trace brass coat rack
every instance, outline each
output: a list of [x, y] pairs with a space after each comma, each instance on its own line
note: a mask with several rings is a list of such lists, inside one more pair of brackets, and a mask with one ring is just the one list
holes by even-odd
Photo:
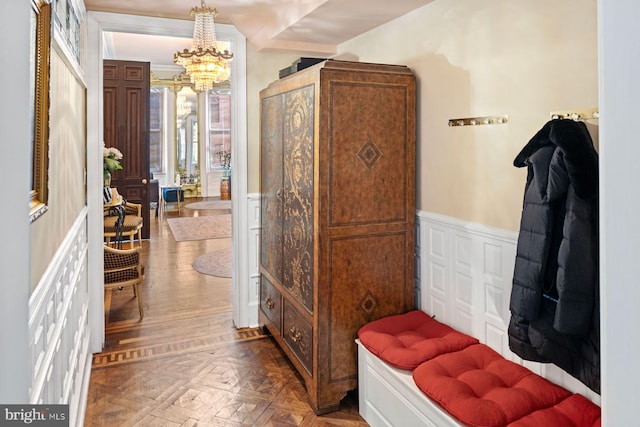
[[552, 112], [550, 113], [551, 119], [570, 119], [575, 121], [584, 120], [590, 120], [599, 118], [599, 111], [595, 108], [590, 109], [578, 110], [568, 110]]
[[490, 116], [476, 117], [466, 118], [450, 119], [447, 124], [451, 127], [458, 126], [470, 126], [483, 125], [500, 124], [504, 124], [508, 122], [508, 115], [499, 115], [495, 116]]

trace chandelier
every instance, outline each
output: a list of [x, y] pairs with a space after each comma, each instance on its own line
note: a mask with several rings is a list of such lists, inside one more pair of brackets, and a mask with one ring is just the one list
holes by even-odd
[[174, 54], [174, 63], [182, 65], [185, 69], [195, 87], [196, 92], [213, 89], [213, 84], [228, 80], [230, 75], [229, 63], [234, 56], [226, 48], [223, 52], [218, 50], [215, 32], [214, 19], [218, 14], [217, 10], [206, 7], [204, 0], [202, 0], [200, 8], [196, 7], [191, 9], [191, 16], [195, 16], [195, 22], [191, 50], [185, 49]]

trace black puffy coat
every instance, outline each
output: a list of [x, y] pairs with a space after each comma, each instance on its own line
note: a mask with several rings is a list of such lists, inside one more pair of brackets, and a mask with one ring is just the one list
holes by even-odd
[[513, 161], [515, 166], [528, 168], [510, 304], [511, 318], [508, 331], [510, 348], [523, 359], [556, 364], [598, 393], [600, 388], [598, 258], [598, 157], [588, 132], [584, 123], [570, 120], [551, 120], [529, 142]]

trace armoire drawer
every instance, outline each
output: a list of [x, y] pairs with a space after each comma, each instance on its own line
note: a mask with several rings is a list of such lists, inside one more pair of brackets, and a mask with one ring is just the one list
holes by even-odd
[[312, 326], [294, 307], [290, 302], [284, 299], [284, 322], [282, 335], [284, 340], [307, 371], [308, 373], [312, 374], [313, 360], [313, 330]]
[[270, 282], [270, 281], [263, 276], [261, 276], [260, 285], [260, 304], [262, 312], [266, 315], [270, 322], [281, 335], [282, 333], [282, 299], [281, 294]]

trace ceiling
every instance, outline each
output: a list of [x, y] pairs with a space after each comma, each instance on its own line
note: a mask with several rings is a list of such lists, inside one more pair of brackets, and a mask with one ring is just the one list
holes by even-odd
[[[407, 13], [430, 2], [430, 0], [226, 0], [208, 1], [207, 6], [216, 8], [219, 12], [216, 23], [234, 25], [256, 49], [301, 52], [329, 57], [336, 52], [337, 45]], [[191, 8], [200, 5], [198, 0], [84, 0], [87, 10], [167, 18], [192, 20], [190, 13]], [[112, 33], [113, 52], [120, 59], [151, 60], [152, 64], [158, 63], [150, 58], [127, 58], [135, 48], [144, 45], [144, 52], [158, 50], [164, 52], [157, 54], [168, 64], [172, 64], [173, 53], [190, 45], [190, 40], [176, 38]], [[157, 49], [147, 44], [154, 43]]]

